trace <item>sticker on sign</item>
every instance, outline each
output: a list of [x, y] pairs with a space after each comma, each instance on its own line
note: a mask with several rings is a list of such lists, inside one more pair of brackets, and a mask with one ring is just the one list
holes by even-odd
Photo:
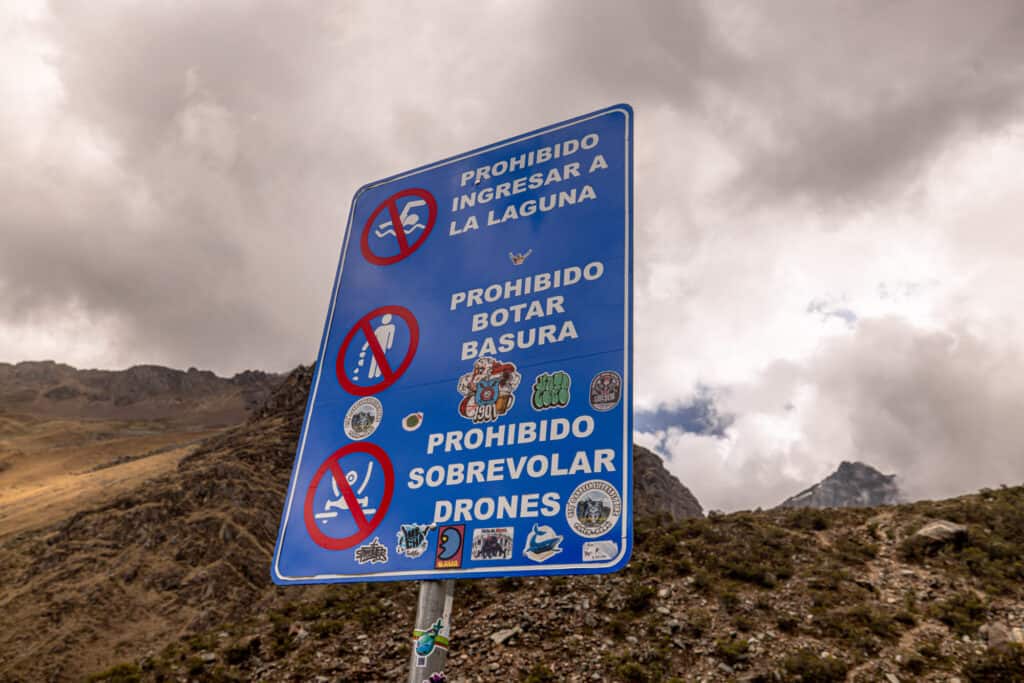
[[271, 567], [273, 581], [284, 584], [600, 573], [618, 570], [628, 561], [632, 542], [632, 108], [616, 105], [374, 182], [359, 189], [352, 202]]

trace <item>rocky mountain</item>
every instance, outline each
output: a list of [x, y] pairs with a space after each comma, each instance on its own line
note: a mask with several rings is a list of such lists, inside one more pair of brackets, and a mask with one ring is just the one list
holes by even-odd
[[666, 470], [660, 457], [643, 447], [634, 444], [633, 453], [635, 499], [634, 508], [637, 516], [650, 517], [665, 515], [673, 521], [689, 518], [703, 518], [702, 507], [694, 495], [673, 475]]
[[239, 423], [264, 402], [283, 377], [258, 371], [246, 371], [229, 378], [221, 378], [211, 372], [190, 368], [186, 371], [151, 365], [135, 366], [122, 371], [82, 370], [51, 361], [0, 363], [0, 412], [29, 414], [34, 416], [131, 420], [163, 419], [170, 422], [225, 426]]
[[[692, 518], [653, 506], [637, 516], [635, 550], [628, 568], [615, 575], [459, 581], [456, 587], [453, 640], [448, 670], [452, 683], [493, 681], [879, 681], [1019, 680], [1024, 674], [1024, 593], [1024, 488], [1011, 488], [948, 501], [880, 509], [786, 510]], [[311, 375], [305, 367], [292, 374], [247, 424], [220, 434], [180, 461], [175, 471], [52, 526], [0, 541], [0, 609], [10, 627], [0, 630], [0, 681], [403, 681], [417, 591], [414, 583], [275, 588], [268, 579], [268, 565]], [[656, 503], [659, 490], [682, 494], [675, 478], [656, 474], [657, 456], [638, 450], [636, 500]]]
[[843, 461], [836, 471], [820, 482], [787, 499], [778, 507], [783, 508], [829, 508], [870, 507], [882, 505], [893, 505], [905, 501], [896, 480], [896, 475], [885, 475], [865, 463]]

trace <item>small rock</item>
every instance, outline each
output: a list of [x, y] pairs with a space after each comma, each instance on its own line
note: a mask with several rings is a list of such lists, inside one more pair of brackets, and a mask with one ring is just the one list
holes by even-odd
[[982, 627], [982, 632], [987, 638], [988, 647], [996, 647], [1008, 643], [1024, 644], [1024, 628], [1017, 627], [1011, 628], [1002, 623], [996, 622]]
[[200, 654], [200, 659], [205, 663], [211, 663], [217, 660], [217, 655], [211, 652], [204, 652]]
[[660, 606], [655, 609], [658, 613], [666, 616], [671, 614], [671, 612], [669, 608], [662, 606]]
[[900, 683], [900, 679], [894, 674], [890, 673], [885, 673], [885, 680], [889, 683]]
[[501, 630], [494, 633], [489, 636], [492, 641], [497, 645], [503, 645], [508, 641], [517, 636], [522, 634], [521, 627], [517, 626], [515, 627]]
[[718, 665], [718, 668], [722, 671], [727, 674], [732, 674], [734, 671], [733, 667], [732, 667], [727, 664], [723, 662]]
[[667, 598], [670, 592], [670, 588], [665, 587], [658, 589], [657, 594], [658, 598]]
[[639, 639], [635, 636], [629, 635], [625, 637], [625, 640], [631, 644], [637, 644]]

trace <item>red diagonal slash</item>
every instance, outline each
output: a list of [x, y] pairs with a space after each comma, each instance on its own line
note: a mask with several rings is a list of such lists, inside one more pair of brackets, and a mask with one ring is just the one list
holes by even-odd
[[381, 372], [382, 378], [388, 378], [394, 374], [391, 369], [386, 357], [386, 352], [382, 347], [373, 330], [369, 320], [365, 320], [361, 322], [360, 328], [366, 337], [371, 351]]

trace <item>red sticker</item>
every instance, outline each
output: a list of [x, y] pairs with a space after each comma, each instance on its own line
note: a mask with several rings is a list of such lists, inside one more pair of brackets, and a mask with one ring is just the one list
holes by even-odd
[[[328, 550], [345, 550], [365, 540], [382, 521], [392, 498], [394, 486], [394, 473], [392, 463], [384, 450], [373, 443], [361, 442], [346, 445], [327, 458], [314, 475], [307, 492], [304, 505], [304, 518], [307, 531], [314, 542]], [[314, 500], [317, 489], [324, 476], [330, 472], [343, 501], [336, 505], [342, 512], [350, 512], [358, 530], [350, 535], [340, 538], [327, 535], [317, 526], [317, 515], [314, 510]], [[353, 478], [349, 478], [343, 470], [341, 460], [355, 453], [368, 454], [379, 466], [384, 478], [384, 493], [379, 504], [371, 511], [368, 507], [368, 498], [361, 501], [352, 487]], [[366, 477], [370, 477], [369, 468]], [[370, 511], [370, 517], [365, 516]]]
[[[377, 308], [360, 318], [347, 334], [342, 343], [336, 358], [336, 375], [341, 387], [351, 394], [359, 396], [367, 396], [377, 393], [390, 386], [402, 376], [411, 363], [418, 347], [419, 333], [418, 322], [409, 310], [401, 306], [388, 305]], [[355, 384], [349, 376], [345, 366], [345, 358], [350, 345], [361, 334], [366, 340], [365, 345], [370, 352], [371, 357], [366, 375], [370, 380], [380, 376], [380, 381], [365, 385]], [[394, 338], [393, 316], [397, 316], [405, 322], [409, 329], [409, 344], [400, 364], [394, 369], [386, 357]], [[381, 325], [375, 330], [370, 322], [377, 317], [382, 317]], [[365, 360], [361, 358], [359, 366], [360, 370]]]
[[[381, 266], [393, 264], [406, 258], [418, 249], [426, 240], [436, 223], [438, 212], [436, 200], [428, 191], [417, 188], [409, 188], [390, 196], [375, 209], [366, 222], [361, 237], [361, 250], [366, 260], [372, 264]], [[398, 254], [383, 256], [376, 253], [370, 246], [371, 229], [375, 238], [385, 239], [392, 235], [398, 242]], [[419, 213], [412, 213], [423, 206], [427, 209], [427, 219], [421, 222]], [[409, 242], [409, 235], [418, 230], [423, 231], [414, 241]], [[377, 218], [386, 210], [389, 220], [378, 223]], [[412, 198], [404, 202], [399, 201], [406, 198]]]

